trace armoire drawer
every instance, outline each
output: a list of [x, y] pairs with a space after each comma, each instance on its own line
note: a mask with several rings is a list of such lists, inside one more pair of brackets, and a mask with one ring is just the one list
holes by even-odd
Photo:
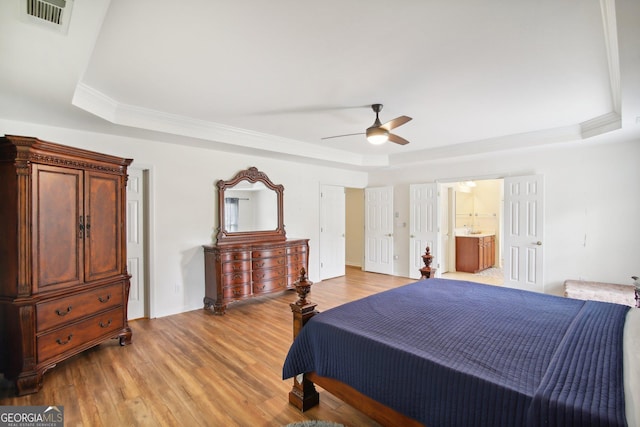
[[124, 308], [121, 306], [111, 310], [75, 323], [60, 329], [40, 335], [36, 337], [38, 364], [53, 357], [81, 346], [89, 342], [100, 338], [105, 335], [121, 330], [124, 326]]
[[109, 309], [123, 304], [123, 284], [120, 282], [113, 284], [68, 296], [36, 304], [37, 330], [39, 332], [67, 323], [71, 322], [91, 314]]

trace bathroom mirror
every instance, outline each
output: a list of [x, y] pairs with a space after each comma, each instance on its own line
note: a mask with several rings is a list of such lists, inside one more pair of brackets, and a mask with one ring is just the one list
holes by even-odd
[[272, 241], [285, 240], [286, 236], [283, 223], [283, 186], [273, 184], [267, 175], [255, 168], [255, 166], [240, 172], [230, 180], [221, 180], [217, 182], [218, 196], [219, 223], [217, 237], [217, 244], [263, 241]]

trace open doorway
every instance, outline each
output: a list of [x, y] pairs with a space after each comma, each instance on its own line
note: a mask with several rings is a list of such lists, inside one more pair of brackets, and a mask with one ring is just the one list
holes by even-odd
[[441, 277], [497, 285], [504, 285], [503, 260], [503, 219], [504, 185], [503, 179], [480, 179], [441, 184], [441, 221], [443, 257], [440, 263]]

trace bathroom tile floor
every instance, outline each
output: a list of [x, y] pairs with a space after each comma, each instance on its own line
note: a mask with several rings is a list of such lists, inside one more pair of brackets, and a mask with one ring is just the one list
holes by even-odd
[[441, 278], [445, 279], [462, 280], [493, 285], [503, 286], [504, 282], [503, 277], [499, 277], [488, 275], [475, 274], [471, 273], [461, 272], [448, 272], [441, 275]]

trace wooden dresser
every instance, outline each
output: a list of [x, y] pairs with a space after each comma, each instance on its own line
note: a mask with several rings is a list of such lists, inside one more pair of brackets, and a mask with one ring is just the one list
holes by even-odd
[[42, 375], [61, 361], [111, 338], [119, 338], [121, 345], [131, 343], [131, 332], [127, 320], [127, 305], [130, 276], [126, 272], [125, 191], [128, 165], [133, 161], [25, 137], [7, 136], [0, 138], [0, 244], [0, 370], [6, 378], [15, 381], [18, 395], [37, 392], [42, 384]]
[[215, 245], [204, 245], [205, 279], [204, 309], [213, 309], [214, 314], [224, 314], [228, 303], [291, 288], [298, 279], [302, 268], [308, 271], [309, 248], [308, 239], [287, 239], [284, 226], [283, 211], [284, 186], [273, 184], [266, 174], [253, 167], [237, 173], [231, 180], [218, 180], [218, 225]]
[[209, 309], [213, 306], [214, 314], [225, 314], [227, 303], [273, 292], [294, 288], [293, 284], [299, 278], [302, 267], [308, 272], [308, 239], [288, 239], [281, 242], [258, 242], [251, 244], [240, 244], [204, 246], [205, 262], [205, 293], [204, 302], [205, 308]]

